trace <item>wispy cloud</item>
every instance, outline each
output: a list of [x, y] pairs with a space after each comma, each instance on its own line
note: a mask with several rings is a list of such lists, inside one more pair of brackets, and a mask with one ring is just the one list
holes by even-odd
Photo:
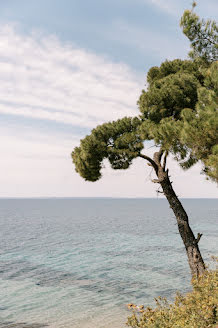
[[[1, 183], [0, 196], [40, 196], [91, 195], [93, 191], [93, 184], [86, 184], [73, 169], [70, 154], [74, 147], [79, 144], [79, 139], [84, 136], [78, 134], [81, 129], [88, 131], [96, 125], [109, 120], [114, 120], [125, 115], [132, 116], [138, 113], [136, 103], [142, 84], [136, 75], [126, 66], [122, 64], [116, 64], [103, 57], [71, 45], [62, 43], [56, 37], [40, 35], [36, 33], [25, 36], [18, 32], [16, 26], [11, 26], [0, 27], [0, 113], [5, 119], [5, 124], [1, 123], [0, 136], [0, 151], [2, 155], [0, 161], [0, 179]], [[72, 133], [64, 132], [66, 128], [59, 131], [49, 130], [50, 123], [47, 130], [40, 131], [40, 124], [43, 120], [48, 123], [48, 121], [62, 123], [72, 126]], [[105, 185], [102, 181], [97, 184], [96, 195], [102, 193]], [[15, 117], [9, 124], [5, 117]], [[18, 125], [16, 121], [17, 116], [21, 117]], [[31, 127], [27, 125], [26, 121], [31, 122]]]
[[[61, 196], [78, 196], [82, 197], [86, 196], [141, 197], [157, 197], [156, 191], [157, 186], [151, 182], [151, 178], [154, 177], [154, 172], [140, 159], [135, 160], [129, 170], [112, 170], [106, 161], [103, 171], [103, 178], [99, 181], [93, 183], [85, 181], [75, 172], [70, 157], [70, 153], [74, 147], [79, 143], [78, 136], [61, 136], [42, 133], [30, 128], [23, 132], [20, 128], [15, 135], [10, 134], [6, 127], [0, 130], [0, 151], [1, 155], [0, 162], [0, 197], [12, 197], [16, 196], [20, 197]], [[182, 171], [175, 162], [170, 158], [168, 162], [170, 170], [170, 174], [174, 182], [175, 189], [180, 197], [214, 197], [216, 194], [216, 186], [206, 181], [204, 177], [199, 177], [200, 165], [196, 166], [187, 172]], [[153, 149], [149, 149], [145, 152], [152, 157]]]
[[[103, 172], [104, 178], [94, 184], [84, 181], [75, 171], [71, 164], [70, 154], [74, 147], [79, 144], [80, 137], [79, 132], [81, 128], [87, 131], [103, 122], [116, 119], [125, 115], [137, 115], [136, 101], [143, 84], [141, 76], [136, 76], [126, 65], [116, 64], [107, 59], [71, 45], [63, 44], [55, 38], [36, 34], [25, 36], [17, 32], [13, 26], [5, 26], [0, 29], [0, 114], [5, 117], [5, 124], [1, 123], [0, 136], [1, 141], [0, 146], [1, 157], [0, 162], [0, 196], [90, 196], [138, 196], [147, 197], [156, 196], [155, 187], [150, 180], [150, 169], [145, 170], [144, 162], [136, 160], [130, 170], [120, 172], [109, 169], [107, 164]], [[214, 188], [209, 194], [204, 178], [201, 186], [197, 183], [199, 172], [194, 175], [190, 172], [190, 181], [194, 181], [195, 190], [188, 194], [179, 168], [170, 161], [171, 168], [174, 174], [182, 177], [179, 181], [178, 188], [180, 195], [188, 197], [193, 195], [205, 197], [215, 194]], [[55, 122], [68, 124], [72, 126], [72, 135], [69, 129], [54, 130]], [[44, 120], [48, 129], [40, 129], [39, 120]], [[9, 125], [5, 113], [14, 118]], [[48, 119], [53, 125], [53, 129], [49, 131]], [[37, 122], [28, 127], [25, 121]], [[19, 125], [14, 121], [19, 116]]]
[[105, 121], [114, 119], [128, 115], [135, 115], [136, 111], [137, 91], [140, 92], [141, 86], [137, 76], [126, 66], [122, 64], [116, 64], [102, 57], [70, 45], [61, 43], [57, 38], [50, 36], [39, 36], [35, 33], [25, 36], [17, 32], [13, 26], [5, 26], [0, 29], [0, 47], [1, 51], [0, 60], [0, 113], [15, 114], [29, 117], [56, 121], [84, 127], [92, 127]]

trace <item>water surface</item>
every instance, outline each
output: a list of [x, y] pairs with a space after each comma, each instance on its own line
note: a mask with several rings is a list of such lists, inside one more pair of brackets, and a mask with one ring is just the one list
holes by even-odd
[[[184, 248], [177, 230], [176, 221], [165, 199], [0, 199], [0, 328], [37, 328], [45, 327], [104, 328], [123, 328], [128, 314], [126, 304], [130, 302], [147, 305], [153, 303], [154, 297], [161, 295], [171, 298], [177, 290], [185, 291], [189, 289], [190, 276]], [[190, 222], [196, 235], [199, 231], [204, 234], [199, 244], [204, 257], [207, 261], [218, 249], [216, 242], [217, 229], [215, 223], [218, 212], [218, 200], [203, 199], [181, 200], [190, 215]]]

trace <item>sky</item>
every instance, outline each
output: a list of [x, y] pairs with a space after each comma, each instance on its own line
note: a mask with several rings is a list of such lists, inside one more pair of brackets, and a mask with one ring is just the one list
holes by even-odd
[[[84, 181], [75, 171], [71, 158], [72, 149], [97, 125], [126, 116], [138, 116], [137, 101], [142, 89], [146, 87], [146, 74], [151, 66], [159, 66], [165, 59], [186, 58], [189, 50], [189, 42], [182, 33], [178, 23], [184, 10], [191, 8], [191, 1], [187, 0], [31, 0], [0, 0], [0, 154], [0, 197], [157, 197], [157, 186], [151, 182], [153, 173], [142, 159], [136, 159], [129, 170], [112, 170], [107, 162], [104, 163], [103, 177], [95, 183]], [[200, 163], [187, 171], [182, 171], [171, 157], [167, 163], [177, 195], [184, 198], [206, 198], [217, 197], [217, 186], [200, 174], [201, 168]], [[201, 17], [217, 19], [218, 4], [216, 0], [199, 0], [196, 11]], [[148, 142], [144, 153], [152, 155], [154, 148]]]

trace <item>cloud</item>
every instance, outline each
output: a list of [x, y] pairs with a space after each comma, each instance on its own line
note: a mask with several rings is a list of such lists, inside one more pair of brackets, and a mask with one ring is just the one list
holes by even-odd
[[[19, 33], [17, 26], [8, 25], [0, 28], [0, 113], [5, 123], [1, 122], [0, 136], [1, 140], [0, 147], [1, 157], [0, 162], [1, 182], [0, 197], [21, 196], [27, 197], [38, 196], [74, 196], [101, 195], [105, 186], [105, 181], [100, 181], [93, 190], [93, 184], [83, 181], [75, 171], [72, 165], [70, 154], [74, 147], [79, 144], [79, 130], [88, 130], [103, 122], [125, 116], [132, 116], [138, 114], [136, 103], [137, 99], [136, 90], [140, 93], [141, 86], [137, 75], [123, 64], [115, 64], [108, 59], [94, 54], [78, 47], [64, 43], [52, 36], [47, 36], [32, 32], [28, 37]], [[62, 129], [56, 131], [48, 126], [48, 130], [40, 129], [41, 124], [49, 121], [58, 122]], [[64, 129], [65, 124], [72, 126], [72, 134], [69, 129]], [[16, 122], [17, 116], [21, 118]]]
[[13, 166], [18, 159], [23, 160], [29, 159], [38, 160], [45, 160], [49, 159], [51, 161], [58, 159], [70, 159], [70, 155], [72, 150], [79, 142], [79, 136], [71, 134], [71, 137], [63, 134], [59, 135], [55, 135], [38, 132], [38, 131], [31, 128], [28, 129], [24, 132], [20, 131], [16, 131], [14, 135], [9, 129], [5, 128], [6, 129], [1, 129], [0, 136], [1, 140], [0, 149], [0, 153], [5, 155], [1, 157], [1, 164], [4, 159], [8, 161], [12, 161]]
[[[156, 192], [158, 186], [150, 181], [154, 177], [154, 173], [144, 160], [140, 159], [134, 160], [133, 165], [127, 170], [112, 170], [106, 160], [105, 167], [102, 171], [103, 176], [102, 179], [94, 183], [85, 181], [75, 172], [70, 156], [71, 151], [79, 142], [78, 136], [72, 135], [71, 138], [66, 135], [53, 135], [39, 132], [28, 129], [24, 132], [19, 128], [15, 136], [6, 129], [0, 129], [0, 151], [1, 155], [0, 164], [0, 197], [88, 197], [92, 196], [109, 197], [160, 197]], [[216, 194], [216, 186], [206, 181], [204, 177], [199, 177], [200, 165], [196, 166], [187, 172], [182, 171], [172, 159], [169, 160], [170, 175], [177, 194], [181, 197], [214, 197]], [[152, 157], [154, 149], [150, 148], [145, 152]]]
[[[36, 34], [25, 36], [17, 32], [14, 26], [5, 26], [0, 29], [0, 113], [4, 120], [0, 124], [0, 173], [0, 197], [81, 196], [144, 197], [156, 197], [156, 186], [150, 182], [150, 168], [140, 159], [136, 160], [129, 170], [123, 171], [115, 171], [109, 168], [108, 162], [103, 170], [103, 177], [100, 181], [93, 183], [84, 181], [75, 171], [70, 157], [70, 153], [82, 137], [80, 129], [88, 131], [97, 124], [128, 115], [137, 115], [136, 104], [137, 96], [136, 92], [140, 92], [142, 84], [141, 76], [137, 76], [126, 66], [122, 64], [116, 64], [105, 58], [68, 44], [64, 44], [55, 38]], [[182, 197], [212, 197], [215, 193], [215, 187], [199, 176], [199, 167], [195, 168], [186, 173], [182, 172], [174, 162], [170, 160], [170, 171], [175, 179], [176, 190]], [[187, 177], [187, 185], [183, 183]]]
[[136, 90], [140, 92], [141, 82], [136, 75], [126, 66], [122, 64], [116, 64], [107, 59], [71, 45], [62, 43], [56, 38], [52, 36], [44, 36], [36, 33], [26, 36], [16, 32], [16, 27], [9, 25], [0, 28], [0, 47], [1, 51], [0, 60], [0, 113], [6, 114], [17, 115], [45, 120], [51, 120], [82, 127], [93, 127], [97, 124], [122, 117], [136, 115], [136, 103], [137, 99]]

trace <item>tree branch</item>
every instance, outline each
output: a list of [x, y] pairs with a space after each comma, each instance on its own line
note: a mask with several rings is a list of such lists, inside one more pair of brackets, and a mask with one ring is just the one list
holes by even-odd
[[161, 159], [164, 152], [161, 148], [159, 151], [154, 153], [153, 159], [157, 166], [160, 166]]
[[152, 160], [149, 156], [139, 153], [139, 157], [140, 157], [146, 160], [152, 165], [155, 170], [156, 174], [158, 170], [158, 167], [154, 160]]
[[154, 183], [161, 183], [161, 180], [157, 179], [152, 179], [151, 181]]
[[166, 165], [166, 161], [168, 154], [168, 152], [166, 151], [164, 156], [163, 163], [163, 169], [165, 172]]
[[203, 234], [199, 233], [198, 232], [197, 237], [195, 240], [195, 244], [198, 244]]

